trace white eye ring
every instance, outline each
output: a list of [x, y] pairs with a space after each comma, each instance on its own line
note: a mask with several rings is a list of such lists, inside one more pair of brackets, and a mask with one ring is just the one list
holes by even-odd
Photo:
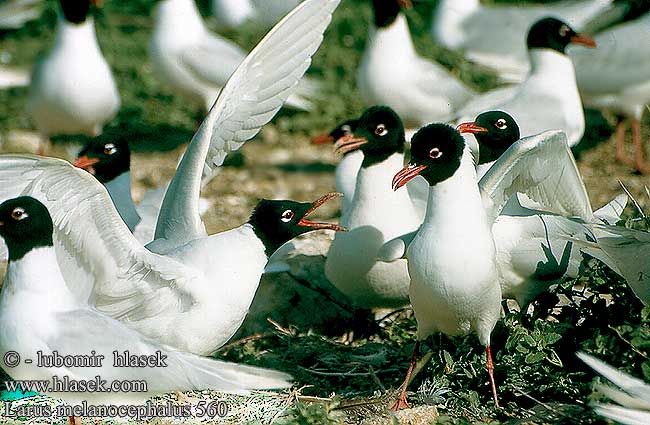
[[111, 155], [115, 153], [116, 151], [115, 145], [113, 143], [109, 143], [104, 146], [104, 154], [109, 155]]
[[563, 37], [564, 37], [569, 33], [569, 29], [566, 25], [562, 25], [559, 30], [559, 34]]
[[352, 133], [352, 130], [350, 126], [346, 124], [341, 127], [341, 131], [346, 135], [348, 135]]
[[17, 207], [12, 211], [11, 216], [14, 220], [19, 221], [23, 220], [29, 217], [29, 216], [22, 207]]
[[291, 210], [287, 210], [283, 212], [281, 216], [281, 221], [285, 222], [286, 223], [290, 222], [294, 217], [295, 213]]
[[384, 137], [382, 136], [384, 136], [389, 132], [384, 124], [378, 124], [374, 132], [376, 135]]
[[440, 150], [439, 148], [432, 148], [429, 153], [429, 157], [433, 159], [437, 159], [441, 157], [443, 154]]
[[495, 127], [501, 130], [503, 130], [507, 128], [507, 123], [505, 119], [501, 118], [495, 122]]

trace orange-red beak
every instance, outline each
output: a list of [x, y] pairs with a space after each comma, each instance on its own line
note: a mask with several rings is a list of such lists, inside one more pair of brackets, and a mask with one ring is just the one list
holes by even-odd
[[89, 158], [85, 155], [80, 157], [74, 162], [74, 166], [82, 169], [87, 170], [94, 165], [99, 162], [99, 159], [95, 158]]
[[92, 4], [98, 8], [103, 6], [103, 0], [90, 0], [91, 4]]
[[312, 144], [320, 145], [325, 144], [329, 144], [334, 143], [335, 140], [334, 137], [328, 134], [322, 134], [312, 138]]
[[357, 150], [364, 144], [368, 142], [367, 138], [360, 137], [356, 137], [353, 135], [347, 135], [338, 139], [334, 145], [334, 149], [336, 153], [346, 154], [346, 153]]
[[424, 170], [428, 167], [425, 165], [421, 165], [409, 164], [405, 167], [395, 175], [392, 182], [392, 187], [394, 191], [400, 188], [417, 176]]
[[457, 131], [461, 133], [466, 133], [477, 134], [489, 132], [486, 128], [479, 126], [476, 123], [472, 122], [464, 122], [466, 123], [462, 123], [457, 126]]
[[343, 194], [337, 192], [333, 192], [325, 195], [313, 202], [311, 207], [303, 216], [298, 223], [299, 226], [308, 227], [315, 230], [325, 229], [329, 230], [340, 231], [347, 231], [346, 228], [336, 224], [330, 223], [323, 223], [311, 221], [306, 218], [322, 205], [329, 200], [336, 197], [343, 196]]
[[577, 34], [571, 37], [571, 43], [584, 46], [590, 48], [596, 48], [597, 46], [596, 42], [595, 41], [592, 37], [585, 35], [581, 34]]

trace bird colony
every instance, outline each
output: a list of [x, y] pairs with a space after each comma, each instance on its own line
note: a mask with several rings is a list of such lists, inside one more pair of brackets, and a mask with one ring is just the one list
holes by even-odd
[[[130, 100], [96, 34], [106, 6], [94, 0], [4, 0], [0, 5], [0, 26], [4, 35], [30, 28], [46, 8], [56, 8], [52, 39], [27, 75], [3, 64], [0, 72], [1, 89], [24, 96], [24, 115], [38, 136], [36, 144], [3, 146], [0, 156], [0, 253], [7, 264], [0, 296], [0, 347], [3, 418], [34, 417], [57, 423], [147, 419], [184, 416], [191, 424], [226, 414], [221, 395], [295, 395], [260, 422], [287, 421], [310, 380], [295, 376], [301, 366], [277, 368], [246, 358], [221, 357], [218, 350], [241, 343], [241, 329], [254, 303], [272, 302], [256, 298], [261, 281], [278, 281], [306, 257], [321, 259], [308, 277], [327, 281], [310, 313], [315, 321], [329, 299], [340, 299], [374, 320], [355, 323], [339, 334], [339, 347], [362, 346], [380, 356], [382, 338], [369, 339], [362, 335], [387, 333], [383, 317], [413, 322], [399, 359], [386, 360], [405, 380], [377, 378], [385, 400], [380, 417], [400, 422], [403, 413], [423, 406], [413, 378], [451, 356], [439, 345], [473, 340], [464, 350], [474, 351], [485, 367], [474, 371], [473, 391], [480, 405], [506, 412], [513, 396], [499, 390], [522, 364], [498, 362], [506, 340], [502, 324], [513, 309], [529, 329], [551, 319], [533, 315], [556, 286], [576, 281], [593, 262], [626, 285], [629, 303], [650, 304], [650, 233], [621, 224], [634, 215], [625, 187], [605, 205], [593, 205], [573, 154], [584, 145], [587, 106], [616, 118], [610, 161], [624, 164], [630, 174], [650, 174], [644, 151], [642, 116], [650, 99], [650, 7], [630, 18], [626, 1], [586, 0], [491, 5], [477, 0], [438, 0], [428, 16], [420, 16], [418, 1], [404, 0], [213, 0], [201, 10], [193, 0], [159, 0], [151, 3], [147, 57], [141, 57], [165, 91], [197, 112], [194, 135], [186, 139], [172, 177], [158, 175], [148, 191], [135, 195], [130, 134], [108, 129]], [[220, 172], [233, 156], [247, 159], [248, 142], [259, 143], [261, 130], [280, 115], [286, 123], [312, 113], [344, 87], [328, 87], [317, 73], [306, 74], [320, 49], [346, 40], [328, 36], [332, 20], [349, 2], [371, 13], [355, 18], [369, 29], [351, 76], [364, 110], [330, 123], [330, 129], [312, 128], [310, 141], [296, 140], [326, 157], [336, 153], [337, 165], [328, 170], [332, 187], [307, 199], [286, 199], [286, 192], [256, 200], [253, 209], [203, 193], [207, 185], [220, 186]], [[621, 423], [650, 424], [650, 389], [644, 382], [598, 359], [601, 351], [578, 347], [559, 361], [566, 374], [582, 373], [590, 383], [596, 372], [617, 386], [597, 385], [609, 401], [585, 409]], [[427, 41], [496, 76], [494, 88], [480, 90], [450, 66], [419, 53], [410, 28], [415, 17], [428, 24]], [[142, 414], [138, 408], [155, 406], [150, 400], [172, 394], [188, 411]], [[206, 216], [229, 209], [249, 219], [230, 223], [228, 230], [213, 233]], [[267, 34], [249, 51], [226, 37], [253, 26]], [[434, 423], [437, 414], [427, 410], [410, 423]], [[145, 161], [157, 158], [155, 129]], [[47, 413], [36, 408], [45, 400], [56, 400]], [[101, 406], [135, 407], [107, 414]], [[291, 319], [274, 327], [290, 335]], [[350, 394], [345, 372], [337, 382]], [[626, 143], [627, 126], [631, 127], [632, 155]], [[277, 284], [275, 298], [290, 298]], [[281, 356], [284, 346], [264, 348]], [[614, 309], [618, 298], [602, 301]], [[301, 298], [291, 300], [297, 312]]]

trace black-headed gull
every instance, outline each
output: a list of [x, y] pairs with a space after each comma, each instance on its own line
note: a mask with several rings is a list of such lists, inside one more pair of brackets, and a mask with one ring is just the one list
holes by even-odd
[[[643, 146], [641, 138], [640, 120], [646, 106], [650, 101], [650, 12], [636, 19], [596, 34], [595, 40], [599, 48], [590, 52], [584, 49], [572, 49], [568, 52], [575, 66], [578, 85], [584, 104], [588, 107], [614, 112], [619, 117], [615, 135], [616, 143], [616, 158], [620, 161], [634, 166], [639, 172], [650, 173], [650, 165], [644, 161]], [[624, 149], [625, 127], [625, 117], [632, 120], [632, 134], [635, 151], [634, 160], [628, 159]]]
[[[137, 332], [122, 322], [104, 315], [87, 304], [79, 301], [67, 285], [61, 273], [53, 243], [53, 223], [47, 208], [36, 199], [29, 197], [17, 197], [0, 204], [0, 234], [9, 248], [9, 261], [0, 298], [0, 356], [13, 351], [25, 359], [8, 372], [14, 380], [54, 380], [97, 381], [100, 376], [109, 392], [102, 391], [102, 387], [87, 392], [55, 390], [52, 385], [46, 394], [76, 404], [80, 402], [140, 404], [155, 394], [182, 391], [210, 389], [238, 393], [253, 389], [285, 388], [290, 386], [291, 376], [280, 372], [219, 361], [175, 350]], [[87, 367], [72, 367], [67, 359], [66, 366], [44, 366], [38, 363], [39, 353], [49, 356], [53, 355], [94, 358], [92, 363], [86, 363]], [[153, 367], [114, 367], [114, 351], [133, 356], [151, 358]], [[127, 385], [134, 380], [139, 381], [141, 391], [130, 389], [116, 390], [115, 383]]]
[[519, 126], [522, 137], [530, 136], [552, 129], [561, 130], [567, 135], [570, 147], [576, 145], [584, 134], [585, 124], [583, 107], [578, 90], [572, 61], [565, 53], [566, 47], [571, 43], [595, 47], [593, 39], [576, 33], [571, 27], [559, 20], [552, 18], [545, 18], [535, 23], [529, 31], [527, 41], [531, 65], [531, 70], [524, 82], [514, 88], [501, 88], [476, 96], [455, 114], [456, 121], [468, 121], [474, 119], [479, 113], [489, 110], [503, 110], [514, 117]]
[[340, 138], [336, 144], [337, 150], [342, 153], [358, 150], [362, 153], [362, 163], [357, 175], [349, 176], [357, 181], [353, 198], [348, 210], [344, 212], [340, 223], [350, 231], [337, 234], [329, 249], [325, 266], [325, 274], [330, 281], [357, 306], [366, 308], [403, 306], [408, 303], [408, 290], [409, 280], [405, 260], [389, 263], [376, 261], [378, 251], [385, 242], [405, 233], [415, 231], [423, 219], [407, 191], [393, 192], [389, 184], [393, 175], [404, 166], [404, 128], [397, 114], [388, 107], [378, 106], [368, 109], [362, 116], [353, 136]]
[[[170, 87], [177, 93], [186, 97], [207, 111], [212, 106], [219, 92], [232, 74], [246, 57], [246, 52], [232, 42], [207, 30], [200, 14], [193, 0], [162, 0], [156, 6], [156, 18], [154, 30], [149, 47], [149, 55], [155, 73]], [[299, 109], [308, 110], [312, 108], [311, 99], [317, 95], [318, 84], [312, 80], [303, 79], [295, 92], [288, 100], [287, 105]], [[293, 49], [300, 49], [304, 45], [298, 44]], [[289, 64], [276, 63], [277, 67]]]
[[418, 128], [422, 125], [448, 117], [471, 98], [475, 93], [439, 64], [421, 57], [415, 50], [406, 18], [400, 11], [400, 6], [410, 6], [410, 0], [372, 0], [374, 15], [369, 31], [368, 40], [357, 73], [357, 84], [360, 94], [367, 105], [387, 105], [394, 109], [401, 118], [407, 128]]
[[[208, 236], [199, 213], [199, 198], [202, 182], [214, 176], [228, 153], [238, 149], [275, 115], [309, 66], [311, 59], [321, 42], [339, 0], [307, 0], [297, 7], [270, 32], [241, 64], [229, 80], [190, 143], [167, 190], [158, 219], [154, 241], [145, 248], [133, 236], [115, 209], [105, 188], [88, 173], [60, 160], [14, 156], [0, 157], [0, 200], [28, 193], [45, 203], [54, 218], [56, 247], [66, 282], [81, 297], [91, 297], [100, 310], [128, 322], [131, 327], [163, 343], [196, 353], [209, 354], [229, 339], [243, 321], [259, 283], [260, 276], [267, 261], [268, 247], [263, 244], [250, 223], [220, 234]], [[282, 219], [270, 223], [278, 225], [301, 219], [300, 211], [294, 211]], [[328, 198], [322, 198], [314, 207]]]
[[526, 48], [526, 35], [530, 27], [538, 20], [547, 17], [553, 17], [563, 20], [579, 31], [595, 17], [608, 10], [614, 0], [568, 0], [543, 4], [482, 6], [479, 0], [439, 0], [432, 19], [431, 34], [435, 42], [451, 50], [462, 50], [469, 60], [491, 68], [505, 80], [515, 82], [523, 81], [529, 69], [529, 61]]
[[51, 135], [66, 134], [84, 134], [90, 136], [97, 136], [102, 132], [103, 126], [115, 116], [120, 106], [120, 99], [116, 84], [108, 64], [102, 54], [95, 35], [94, 21], [90, 14], [90, 0], [71, 1], [61, 0], [56, 32], [54, 43], [49, 52], [34, 65], [27, 102], [27, 110], [45, 143]]
[[[419, 346], [419, 341], [436, 332], [442, 332], [448, 335], [457, 335], [472, 332], [476, 333], [481, 344], [486, 347], [487, 365], [495, 403], [498, 405], [490, 347], [490, 335], [499, 317], [501, 309], [501, 289], [499, 283], [496, 250], [491, 228], [491, 221], [485, 209], [476, 179], [476, 172], [472, 154], [461, 135], [453, 128], [443, 124], [433, 124], [420, 129], [411, 140], [411, 162], [394, 176], [393, 187], [396, 191], [418, 175], [423, 176], [430, 186], [429, 200], [424, 221], [406, 250], [406, 256], [411, 283], [409, 290], [411, 303], [418, 323], [417, 340], [414, 350], [415, 355]], [[401, 393], [393, 408], [400, 409], [408, 406], [406, 399], [406, 387], [415, 359], [414, 355]], [[399, 215], [390, 217], [395, 221], [402, 220]]]

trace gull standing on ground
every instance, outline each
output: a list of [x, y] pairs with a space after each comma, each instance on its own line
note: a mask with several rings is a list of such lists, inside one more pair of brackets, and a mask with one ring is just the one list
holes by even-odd
[[276, 24], [279, 20], [299, 4], [301, 0], [212, 0], [211, 3], [212, 14], [215, 22], [220, 29], [234, 29], [243, 23], [247, 20], [251, 20], [265, 28], [269, 28]]
[[226, 85], [190, 143], [167, 190], [156, 227], [155, 240], [145, 248], [133, 236], [115, 209], [105, 188], [91, 175], [61, 160], [16, 156], [0, 156], [0, 200], [27, 193], [45, 204], [54, 218], [55, 246], [65, 281], [80, 298], [91, 299], [99, 310], [125, 322], [134, 329], [164, 344], [199, 354], [211, 354], [234, 334], [246, 316], [268, 257], [281, 241], [268, 233], [276, 231], [287, 240], [296, 235], [283, 229], [325, 228], [336, 230], [338, 226], [311, 222], [304, 217], [332, 196], [326, 196], [311, 204], [302, 204], [280, 211], [281, 216], [265, 224], [272, 226], [261, 234], [253, 222], [216, 235], [208, 236], [198, 210], [202, 182], [216, 175], [227, 154], [238, 149], [275, 115], [309, 66], [312, 56], [319, 46], [339, 0], [305, 0], [272, 30], [240, 65]]
[[[644, 174], [650, 173], [650, 165], [644, 161], [643, 144], [641, 138], [641, 126], [640, 121], [645, 108], [650, 101], [650, 12], [634, 20], [621, 24], [596, 35], [595, 40], [598, 45], [598, 49], [588, 51], [584, 49], [573, 49], [568, 52], [575, 66], [578, 85], [584, 104], [588, 107], [610, 111], [617, 115], [618, 121], [615, 134], [616, 146], [616, 157], [619, 161], [633, 166], [640, 172]], [[631, 119], [633, 141], [635, 154], [633, 159], [629, 159], [625, 153], [624, 145], [626, 126], [625, 119]]]
[[[329, 249], [325, 265], [325, 276], [356, 306], [366, 308], [400, 307], [408, 303], [408, 291], [409, 279], [405, 260], [401, 260], [390, 264], [376, 261], [378, 251], [385, 242], [405, 233], [415, 231], [421, 223], [422, 218], [407, 191], [393, 192], [389, 186], [392, 176], [404, 166], [404, 128], [397, 114], [388, 107], [378, 106], [368, 109], [361, 118], [353, 136], [341, 138], [336, 145], [338, 151], [344, 153], [359, 149], [363, 157], [361, 166], [356, 177], [356, 186], [351, 204], [342, 217], [341, 224], [350, 231], [342, 233], [337, 233]], [[400, 219], [394, 220], [397, 215]]]
[[104, 124], [114, 118], [120, 106], [120, 97], [110, 69], [100, 50], [95, 33], [94, 21], [90, 14], [90, 0], [60, 0], [61, 9], [58, 14], [57, 29], [52, 49], [36, 63], [32, 71], [30, 87], [27, 103], [27, 110], [34, 122], [42, 138], [41, 151], [44, 151], [50, 136], [62, 134], [84, 134], [92, 137], [101, 134]]

